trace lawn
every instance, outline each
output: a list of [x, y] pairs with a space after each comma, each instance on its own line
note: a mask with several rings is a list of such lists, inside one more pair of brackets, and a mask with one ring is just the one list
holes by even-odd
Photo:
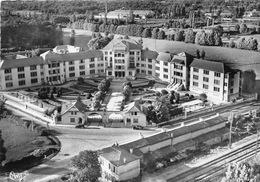
[[50, 144], [51, 142], [46, 137], [42, 137], [38, 134], [35, 132], [33, 132], [20, 125], [16, 125], [15, 122], [13, 122], [5, 118], [0, 120], [0, 130], [2, 130], [2, 133], [4, 141], [4, 146], [7, 150], [6, 157], [6, 162], [9, 162], [19, 160], [25, 157], [33, 151], [39, 148], [45, 144]]

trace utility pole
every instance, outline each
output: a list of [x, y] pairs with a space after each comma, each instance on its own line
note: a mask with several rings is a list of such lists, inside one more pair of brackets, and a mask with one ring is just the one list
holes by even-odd
[[234, 115], [233, 111], [230, 112], [229, 121], [230, 126], [229, 139], [229, 149], [231, 149], [232, 143], [232, 127], [234, 116]]

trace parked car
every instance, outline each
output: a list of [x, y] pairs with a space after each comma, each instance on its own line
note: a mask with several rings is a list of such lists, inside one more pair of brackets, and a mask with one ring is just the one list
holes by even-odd
[[82, 124], [78, 124], [80, 125], [76, 125], [75, 128], [84, 128], [86, 127]]
[[143, 130], [145, 128], [143, 126], [139, 125], [135, 125], [134, 124], [133, 129], [138, 130]]

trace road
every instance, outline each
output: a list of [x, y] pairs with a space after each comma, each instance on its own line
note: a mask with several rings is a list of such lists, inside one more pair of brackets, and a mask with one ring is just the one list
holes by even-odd
[[[55, 178], [70, 171], [71, 167], [70, 163], [70, 159], [81, 151], [86, 150], [97, 150], [112, 145], [116, 142], [120, 144], [135, 140], [141, 138], [140, 131], [145, 137], [162, 131], [158, 130], [134, 130], [127, 128], [100, 128], [94, 127], [83, 129], [77, 129], [73, 127], [64, 127], [50, 126], [50, 129], [57, 130], [57, 137], [61, 143], [61, 149], [58, 154], [48, 161], [38, 166], [32, 168], [27, 172], [29, 172], [25, 179], [26, 182], [40, 182], [47, 181], [51, 179]], [[39, 123], [41, 122], [30, 116], [19, 111], [15, 111], [14, 114], [24, 116], [29, 119], [31, 119]], [[0, 181], [4, 179], [0, 177]]]

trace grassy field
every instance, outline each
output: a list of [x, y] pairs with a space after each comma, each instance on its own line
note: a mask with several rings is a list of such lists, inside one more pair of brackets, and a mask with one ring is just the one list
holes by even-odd
[[46, 137], [41, 137], [35, 132], [33, 132], [20, 125], [17, 125], [13, 122], [7, 119], [1, 119], [0, 122], [0, 128], [2, 131], [2, 133], [4, 141], [4, 146], [7, 150], [6, 157], [6, 163], [9, 162], [19, 160], [26, 156], [36, 149], [40, 148], [41, 146], [50, 142]]

